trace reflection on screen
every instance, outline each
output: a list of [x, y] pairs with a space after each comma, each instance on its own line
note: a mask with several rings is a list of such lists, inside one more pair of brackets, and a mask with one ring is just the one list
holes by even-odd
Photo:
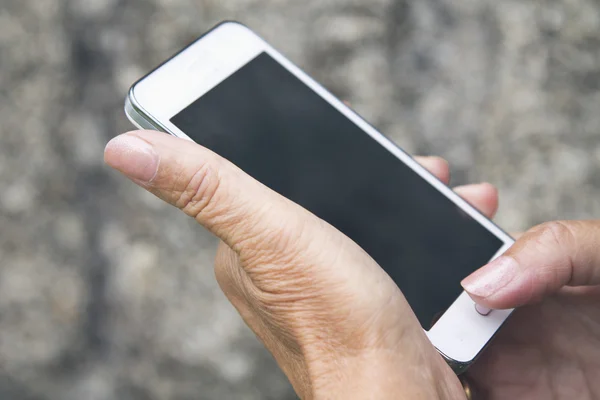
[[465, 277], [491, 259], [503, 244], [498, 238], [480, 225], [352, 122], [264, 52], [173, 118], [172, 122], [192, 139], [230, 160], [256, 179], [299, 204], [333, 225], [350, 237], [372, 256], [399, 286], [425, 329], [429, 329], [434, 319], [447, 309], [462, 291], [459, 283]]

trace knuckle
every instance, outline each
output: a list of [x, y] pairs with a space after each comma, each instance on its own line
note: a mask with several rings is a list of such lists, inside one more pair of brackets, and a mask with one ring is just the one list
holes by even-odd
[[573, 233], [571, 229], [568, 224], [562, 221], [552, 221], [540, 225], [536, 230], [539, 236], [539, 240], [544, 243], [554, 246], [562, 246], [566, 243], [572, 242], [573, 237]]
[[210, 162], [205, 162], [198, 166], [189, 180], [185, 181], [181, 184], [182, 189], [178, 190], [178, 196], [174, 205], [183, 211], [188, 215], [195, 218], [212, 205], [220, 187], [220, 177], [217, 169]]
[[570, 249], [574, 246], [576, 237], [573, 229], [568, 222], [560, 221], [551, 221], [543, 224], [536, 228], [534, 233], [537, 234], [536, 241], [541, 250], [548, 254], [548, 261], [543, 265], [539, 266], [534, 278], [540, 286], [545, 287], [544, 293], [548, 293], [564, 284], [569, 284], [574, 278], [575, 270], [574, 266], [573, 255]]

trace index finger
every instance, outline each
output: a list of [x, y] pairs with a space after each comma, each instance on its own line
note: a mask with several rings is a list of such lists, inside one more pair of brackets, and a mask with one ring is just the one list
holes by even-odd
[[463, 286], [476, 302], [489, 308], [513, 308], [533, 302], [557, 292], [564, 286], [600, 285], [600, 221], [557, 221], [540, 225], [526, 233], [502, 256], [473, 274], [463, 281]]

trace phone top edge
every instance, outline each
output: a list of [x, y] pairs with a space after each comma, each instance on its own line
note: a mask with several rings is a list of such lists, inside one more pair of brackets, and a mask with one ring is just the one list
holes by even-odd
[[248, 26], [238, 21], [225, 19], [214, 25], [192, 41], [182, 47], [162, 62], [149, 70], [148, 72], [134, 82], [130, 87], [126, 97], [124, 110], [127, 117], [133, 125], [140, 129], [157, 130], [178, 137], [189, 139], [187, 136], [181, 136], [176, 134], [160, 123], [159, 119], [155, 117], [142, 106], [136, 99], [135, 90], [138, 85], [143, 81], [180, 55], [195, 44], [222, 26], [230, 24], [234, 24], [242, 27], [254, 33]]
[[246, 25], [238, 21], [232, 20], [223, 20], [215, 25], [214, 25], [205, 32], [195, 39], [184, 46], [167, 58], [162, 62], [153, 68], [147, 73], [140, 78], [135, 81], [131, 86], [129, 92], [131, 93], [135, 86], [169, 62], [178, 56], [182, 53], [187, 49], [202, 39], [206, 36], [220, 27], [227, 24], [234, 24], [239, 25], [247, 29], [250, 29]]

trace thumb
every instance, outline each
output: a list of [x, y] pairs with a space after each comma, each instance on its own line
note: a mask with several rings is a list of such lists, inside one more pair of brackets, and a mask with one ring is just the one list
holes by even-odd
[[587, 286], [600, 284], [600, 221], [565, 221], [546, 223], [532, 229], [526, 233], [503, 255], [474, 273], [462, 282], [463, 287], [478, 304], [494, 309], [508, 309], [532, 303], [556, 292], [565, 286]]
[[192, 217], [236, 251], [241, 251], [241, 244], [247, 242], [259, 243], [266, 237], [285, 237], [284, 226], [287, 232], [296, 232], [299, 219], [305, 210], [272, 191], [246, 174], [228, 161], [207, 149], [190, 141], [153, 131], [137, 131], [118, 136], [109, 142], [105, 150], [105, 160], [107, 164], [121, 172], [133, 181]]

